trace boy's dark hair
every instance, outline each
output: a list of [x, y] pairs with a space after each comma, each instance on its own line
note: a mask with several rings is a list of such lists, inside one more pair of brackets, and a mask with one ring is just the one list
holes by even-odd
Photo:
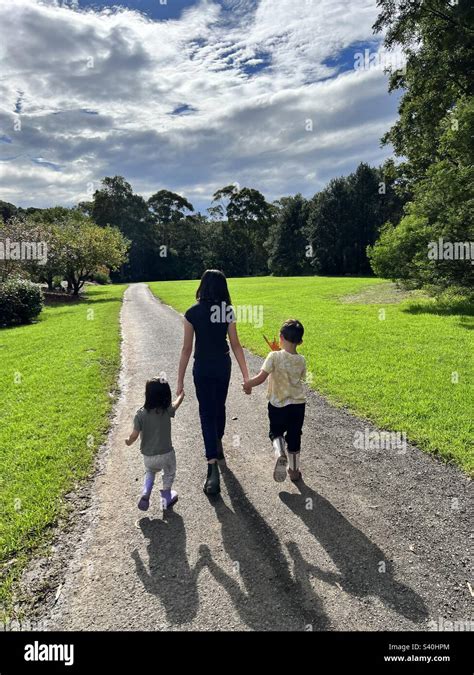
[[224, 302], [229, 305], [232, 305], [226, 278], [223, 272], [215, 269], [208, 269], [203, 274], [198, 288], [196, 292], [196, 298], [198, 301], [209, 302], [217, 304]]
[[147, 411], [154, 410], [165, 410], [169, 408], [171, 404], [171, 390], [167, 381], [161, 378], [154, 378], [146, 382], [144, 407]]
[[304, 333], [304, 328], [301, 322], [297, 320], [293, 319], [288, 319], [282, 326], [280, 332], [284, 339], [294, 344], [300, 344], [302, 341]]

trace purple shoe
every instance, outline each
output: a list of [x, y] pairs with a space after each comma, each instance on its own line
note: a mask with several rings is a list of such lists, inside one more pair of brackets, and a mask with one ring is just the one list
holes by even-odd
[[163, 510], [167, 509], [174, 505], [178, 500], [178, 495], [176, 491], [170, 490], [160, 490], [161, 498], [161, 502]]
[[149, 507], [149, 505], [150, 497], [146, 495], [142, 495], [138, 503], [138, 508], [143, 511], [147, 511]]

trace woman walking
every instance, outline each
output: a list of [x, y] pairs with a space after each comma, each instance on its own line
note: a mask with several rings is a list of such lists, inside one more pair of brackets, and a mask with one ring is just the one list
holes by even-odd
[[179, 365], [177, 389], [178, 397], [184, 390], [184, 378], [195, 340], [193, 376], [199, 407], [199, 411], [206, 458], [208, 463], [207, 478], [204, 485], [204, 493], [217, 495], [220, 491], [220, 480], [218, 462], [224, 463], [222, 440], [225, 431], [226, 413], [225, 407], [231, 372], [231, 362], [229, 341], [245, 381], [248, 379], [248, 371], [244, 353], [238, 337], [234, 313], [225, 275], [219, 270], [205, 270], [196, 293], [197, 303], [188, 309], [184, 316], [184, 338]]

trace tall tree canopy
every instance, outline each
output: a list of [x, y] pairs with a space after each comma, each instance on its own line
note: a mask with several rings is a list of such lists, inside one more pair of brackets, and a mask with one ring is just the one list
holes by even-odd
[[151, 268], [150, 249], [153, 239], [153, 225], [147, 205], [143, 197], [134, 193], [130, 184], [121, 176], [107, 177], [102, 180], [102, 187], [94, 193], [92, 203], [88, 209], [93, 220], [101, 227], [112, 226], [117, 228], [131, 243], [129, 255], [129, 262], [122, 268], [121, 275], [132, 280], [147, 280], [153, 277]]
[[270, 231], [267, 246], [269, 256], [268, 263], [269, 271], [276, 276], [293, 276], [311, 273], [310, 261], [311, 257], [307, 237], [305, 231], [308, 217], [309, 205], [300, 193], [292, 197], [284, 197], [275, 205], [278, 209], [274, 224]]
[[265, 273], [267, 269], [267, 254], [264, 246], [268, 236], [275, 210], [258, 190], [246, 187], [240, 188], [233, 183], [217, 191], [214, 195], [214, 203], [221, 206], [221, 213], [225, 213], [228, 222], [223, 227], [224, 240], [230, 242], [234, 252], [232, 265], [240, 267], [240, 273], [246, 276]]
[[147, 203], [148, 207], [158, 222], [167, 225], [171, 223], [177, 223], [185, 217], [186, 212], [192, 213], [195, 210], [191, 203], [182, 196], [168, 190], [160, 190], [150, 197]]
[[389, 91], [403, 90], [399, 110], [399, 119], [383, 138], [384, 143], [392, 143], [396, 154], [405, 160], [401, 166], [401, 175], [409, 187], [423, 176], [431, 163], [441, 159], [439, 142], [442, 131], [440, 123], [449, 111], [453, 109], [460, 97], [473, 94], [474, 39], [474, 5], [467, 0], [452, 1], [440, 0], [377, 0], [381, 11], [374, 27], [375, 32], [385, 32], [384, 46], [388, 49], [401, 48], [406, 56], [406, 68], [395, 71], [390, 76]]
[[393, 189], [393, 179], [385, 175], [382, 171], [361, 163], [355, 172], [346, 177], [332, 179], [327, 187], [315, 196], [310, 204], [306, 233], [312, 248], [312, 264], [315, 271], [320, 274], [356, 274], [360, 275], [370, 273], [370, 267], [366, 252], [367, 246], [374, 243], [384, 222], [389, 218], [398, 216], [400, 209], [400, 198], [395, 195]]
[[446, 240], [447, 252], [469, 246], [474, 237], [472, 219], [473, 195], [473, 164], [474, 106], [473, 89], [474, 41], [474, 6], [467, 1], [451, 2], [440, 0], [379, 0], [381, 13], [374, 27], [376, 31], [386, 30], [385, 44], [387, 48], [401, 47], [407, 58], [406, 71], [391, 73], [390, 90], [400, 88], [404, 90], [399, 109], [399, 119], [382, 140], [393, 143], [396, 153], [403, 160], [397, 169], [401, 185], [411, 197], [399, 226], [394, 220], [384, 227], [380, 241], [368, 251], [376, 274], [399, 280], [412, 287], [426, 287], [438, 294], [453, 285], [461, 292], [472, 292], [473, 268], [469, 261], [454, 258], [438, 259], [430, 256], [430, 243], [441, 238]]

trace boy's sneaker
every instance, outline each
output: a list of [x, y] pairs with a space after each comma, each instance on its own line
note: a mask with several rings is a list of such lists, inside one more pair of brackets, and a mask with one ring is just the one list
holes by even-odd
[[276, 460], [273, 475], [275, 482], [282, 482], [285, 480], [287, 471], [287, 460], [286, 456], [280, 456], [276, 458]]
[[146, 495], [142, 495], [138, 503], [138, 508], [143, 511], [147, 511], [149, 507], [149, 505], [150, 497]]
[[161, 502], [163, 510], [167, 509], [174, 505], [178, 500], [178, 493], [173, 490], [160, 490], [161, 498]]
[[285, 450], [285, 445], [283, 437], [278, 437], [272, 440], [272, 444], [274, 449], [275, 463], [273, 475], [275, 482], [283, 482], [286, 477], [288, 461]]
[[301, 480], [300, 463], [300, 452], [299, 451], [295, 452], [288, 452], [289, 459], [289, 463], [288, 474], [291, 481], [296, 482]]
[[291, 481], [296, 482], [300, 480], [301, 480], [302, 476], [301, 471], [297, 470], [294, 470], [290, 468], [288, 470], [288, 475]]

